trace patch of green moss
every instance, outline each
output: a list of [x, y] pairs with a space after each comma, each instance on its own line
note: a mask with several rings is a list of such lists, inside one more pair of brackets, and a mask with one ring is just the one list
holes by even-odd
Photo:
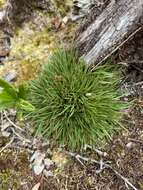
[[0, 180], [1, 184], [0, 182], [0, 187], [2, 190], [6, 190], [10, 188], [11, 187], [13, 187], [14, 190], [16, 190], [19, 184], [19, 182], [16, 177], [19, 177], [19, 173], [14, 173], [16, 174], [15, 178], [12, 178], [13, 174], [13, 171], [11, 170], [7, 170], [5, 171], [0, 173]]
[[0, 70], [0, 74], [6, 73], [13, 70], [14, 73], [18, 73], [18, 83], [20, 83], [24, 81], [30, 80], [36, 77], [39, 72], [42, 65], [46, 62], [47, 62], [49, 56], [57, 46], [60, 42], [61, 40], [66, 42], [71, 40], [73, 37], [73, 33], [75, 29], [75, 25], [69, 23], [66, 27], [60, 28], [62, 29], [57, 32], [53, 31], [49, 27], [45, 28], [41, 31], [37, 31], [30, 29], [29, 30], [29, 25], [25, 26], [24, 29], [19, 29], [16, 34], [12, 40], [12, 47], [10, 55], [10, 57], [5, 63], [5, 67], [1, 67]]
[[0, 0], [0, 8], [4, 6], [5, 2], [5, 0]]
[[12, 190], [17, 190], [25, 180], [30, 183], [33, 179], [31, 171], [29, 166], [28, 157], [27, 153], [24, 151], [19, 151], [6, 149], [1, 155], [0, 153], [0, 189], [4, 190], [8, 190], [10, 188], [14, 189]]
[[[69, 23], [65, 25], [63, 24], [56, 30], [53, 25], [53, 20], [56, 16], [56, 10], [53, 10], [53, 14], [49, 11], [35, 10], [33, 18], [28, 22], [24, 23], [22, 28], [17, 28], [14, 37], [10, 40], [12, 40], [12, 45], [9, 59], [5, 61], [4, 66], [0, 67], [0, 75], [2, 76], [9, 72], [17, 73], [17, 83], [21, 83], [24, 81], [30, 80], [36, 77], [40, 70], [42, 65], [46, 62], [49, 56], [57, 46], [58, 44], [65, 43], [72, 41], [74, 31], [76, 30], [75, 24]], [[64, 0], [62, 3], [58, 0], [52, 0], [55, 4], [55, 9], [62, 13], [67, 12], [69, 7], [71, 6], [71, 0]], [[59, 20], [59, 24], [60, 22], [62, 20]]]
[[74, 1], [70, 0], [62, 0], [62, 2], [61, 4], [61, 0], [53, 0], [53, 2], [56, 6], [59, 12], [62, 17], [66, 15], [67, 13], [68, 12], [69, 12], [72, 6], [72, 2]]

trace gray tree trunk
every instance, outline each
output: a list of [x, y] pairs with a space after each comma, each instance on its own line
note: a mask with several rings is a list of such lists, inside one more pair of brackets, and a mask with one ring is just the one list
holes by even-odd
[[143, 0], [111, 0], [111, 1], [107, 6], [99, 15], [94, 17], [93, 15], [96, 14], [96, 10], [95, 10], [91, 13], [93, 18], [92, 21], [88, 21], [79, 30], [77, 34], [76, 39], [77, 46], [79, 50], [80, 56], [84, 58], [88, 64], [92, 65], [93, 64], [98, 64], [106, 59], [124, 43], [132, 36], [138, 31], [141, 29], [141, 24], [143, 24]]

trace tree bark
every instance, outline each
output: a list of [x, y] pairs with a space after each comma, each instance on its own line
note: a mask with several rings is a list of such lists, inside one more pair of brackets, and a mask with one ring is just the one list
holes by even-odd
[[[84, 28], [82, 25], [81, 27], [77, 33], [76, 39], [77, 47], [78, 47], [80, 56], [84, 58], [87, 63], [91, 65], [96, 63], [97, 64], [101, 63], [103, 61], [107, 58], [115, 51], [132, 36], [138, 31], [141, 29], [141, 24], [143, 24], [143, 0], [111, 0], [111, 1], [101, 13], [97, 16], [93, 19], [90, 22], [87, 18], [87, 22], [84, 24]], [[92, 15], [96, 14], [96, 10], [95, 10], [90, 14]]]

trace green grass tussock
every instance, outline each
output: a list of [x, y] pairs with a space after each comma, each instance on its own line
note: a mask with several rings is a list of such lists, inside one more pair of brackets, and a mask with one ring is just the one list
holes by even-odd
[[120, 101], [120, 95], [117, 90], [117, 86], [121, 79], [119, 75], [109, 64], [97, 67], [95, 71], [91, 72], [83, 60], [77, 58], [75, 51], [66, 51], [62, 49], [53, 54], [37, 79], [32, 81], [29, 88], [30, 90], [30, 103], [36, 108], [26, 116], [32, 121], [33, 126], [36, 127], [37, 133], [40, 134], [46, 138], [53, 139], [57, 142], [58, 145], [64, 145], [72, 149], [79, 149], [86, 144], [95, 144], [103, 140], [111, 138], [112, 134], [120, 128], [120, 120], [122, 116], [121, 110], [127, 106]]

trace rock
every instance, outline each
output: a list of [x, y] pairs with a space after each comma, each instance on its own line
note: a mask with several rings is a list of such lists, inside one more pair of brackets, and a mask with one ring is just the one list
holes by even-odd
[[5, 10], [1, 11], [0, 12], [0, 21], [2, 21], [5, 16], [6, 12]]
[[62, 20], [63, 23], [66, 24], [67, 24], [68, 20], [69, 22], [69, 17], [67, 16], [65, 16]]
[[3, 131], [1, 132], [2, 136], [8, 138], [6, 137], [10, 137], [11, 133], [6, 131]]
[[1, 126], [1, 133], [3, 137], [9, 137], [11, 135], [11, 131], [6, 129], [9, 129], [10, 125], [10, 123], [8, 122], [4, 122]]
[[8, 56], [9, 55], [9, 51], [10, 50], [1, 48], [0, 51], [0, 57], [3, 57], [1, 58]]
[[5, 59], [5, 57], [0, 57], [0, 66], [4, 66], [4, 63], [3, 63]]
[[49, 167], [55, 164], [54, 163], [52, 160], [51, 160], [47, 158], [44, 160], [44, 163], [47, 169], [51, 168]]
[[38, 149], [37, 152], [36, 150], [30, 159], [30, 162], [35, 162], [37, 159], [39, 161], [44, 160], [45, 156], [45, 153], [41, 153]]
[[45, 170], [44, 169], [43, 174], [44, 174], [46, 178], [51, 177], [52, 177], [54, 176], [53, 172]]
[[1, 131], [3, 131], [7, 129], [9, 126], [10, 128], [10, 123], [6, 121], [2, 123], [1, 127]]
[[126, 147], [129, 149], [133, 148], [135, 145], [133, 142], [130, 142], [126, 144]]
[[6, 73], [4, 77], [4, 79], [8, 82], [12, 82], [16, 80], [17, 76], [17, 74], [13, 72], [8, 72], [10, 73]]
[[43, 172], [44, 168], [44, 164], [39, 164], [41, 165], [35, 165], [33, 166], [33, 170], [36, 175], [39, 175]]
[[44, 163], [45, 153], [41, 153], [38, 149], [37, 151], [35, 151], [30, 160], [31, 163], [32, 161], [32, 166], [33, 170], [36, 175], [40, 175], [43, 171], [45, 166]]

